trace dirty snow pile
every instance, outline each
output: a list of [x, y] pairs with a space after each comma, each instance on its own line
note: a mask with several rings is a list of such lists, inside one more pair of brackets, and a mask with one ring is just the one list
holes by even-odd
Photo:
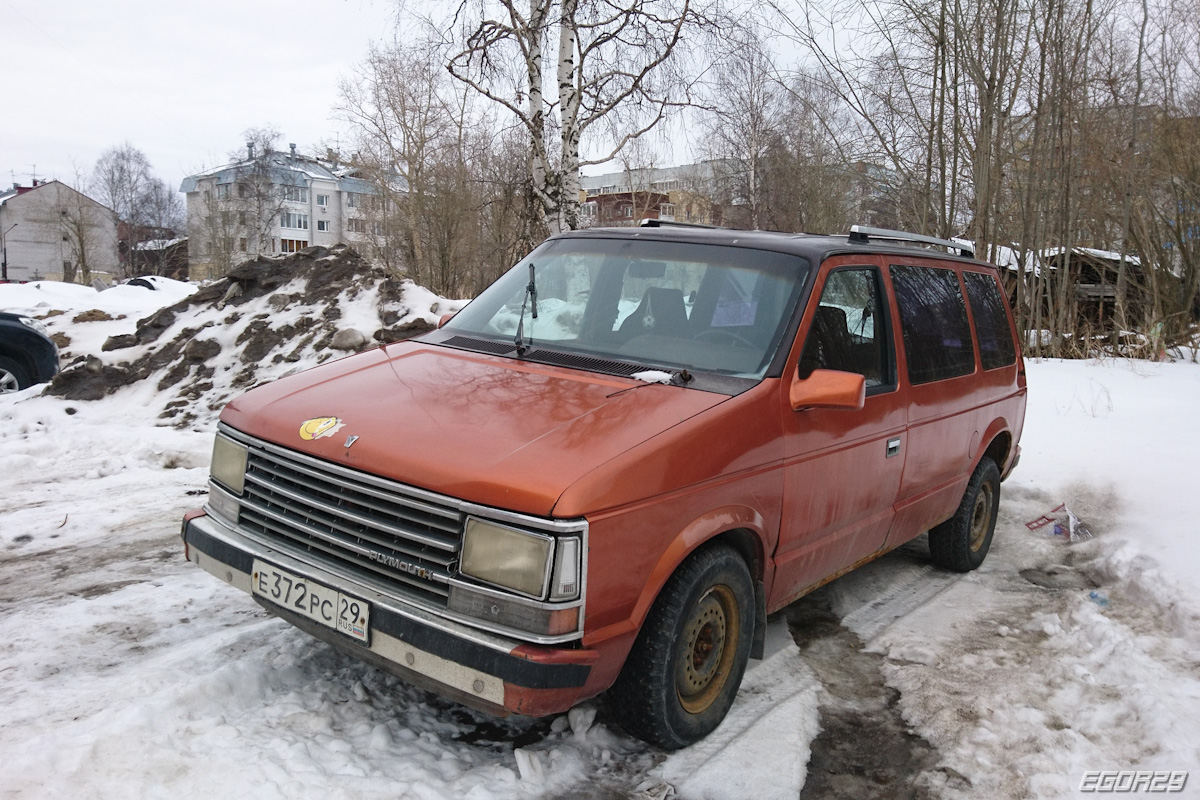
[[[339, 653], [267, 614], [247, 597], [184, 561], [178, 533], [182, 512], [203, 502], [216, 408], [246, 387], [404, 333], [461, 305], [349, 263], [349, 254], [332, 252], [294, 261], [291, 275], [269, 263], [203, 288], [164, 282], [155, 290], [125, 286], [103, 292], [42, 284], [0, 287], [0, 307], [43, 317], [82, 376], [0, 397], [0, 796], [18, 798], [391, 798], [494, 800], [529, 797], [712, 800], [795, 798], [820, 764], [816, 747], [830, 695], [789, 635], [786, 619], [772, 619], [769, 659], [753, 663], [729, 718], [711, 738], [671, 755], [624, 736], [599, 698], [556, 718], [495, 720], [423, 692]], [[1200, 532], [1195, 521], [1195, 453], [1200, 452], [1200, 367], [1191, 363], [1029, 362], [1030, 403], [1021, 464], [1005, 485], [994, 547], [982, 569], [964, 576], [934, 570], [921, 539], [821, 589], [822, 597], [876, 661], [909, 730], [929, 742], [936, 763], [914, 769], [902, 785], [873, 787], [878, 796], [1076, 798], [1085, 770], [1152, 769], [1191, 772], [1183, 797], [1200, 797]], [[1025, 525], [1066, 502], [1095, 535], [1077, 543]], [[888, 748], [887, 741], [836, 742], [840, 748]], [[855, 659], [857, 651], [834, 651], [830, 658]]]
[[199, 289], [199, 285], [160, 277], [143, 277], [136, 283], [119, 284], [101, 291], [90, 286], [54, 281], [38, 281], [22, 284], [0, 284], [0, 309], [40, 319], [48, 328], [60, 349], [60, 362], [64, 365], [71, 363], [76, 357], [101, 353], [104, 342], [111, 337], [125, 334], [134, 330], [138, 320], [187, 298]]
[[[95, 400], [122, 390], [125, 398], [182, 427], [212, 420], [230, 398], [257, 385], [344, 355], [433, 329], [441, 315], [457, 311], [466, 301], [448, 301], [408, 281], [396, 280], [343, 244], [330, 248], [315, 247], [291, 256], [253, 259], [235, 268], [227, 277], [199, 288], [161, 278], [151, 279], [154, 290], [126, 284], [104, 291], [47, 282], [5, 288], [0, 297], [3, 307], [42, 318], [60, 346], [65, 367], [49, 391], [70, 400]], [[72, 312], [58, 315], [65, 301]]]

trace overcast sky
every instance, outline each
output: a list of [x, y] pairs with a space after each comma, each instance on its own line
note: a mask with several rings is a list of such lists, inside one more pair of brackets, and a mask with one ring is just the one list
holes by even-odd
[[281, 131], [280, 147], [294, 141], [305, 152], [325, 142], [336, 143], [341, 126], [333, 117], [338, 80], [364, 59], [371, 41], [391, 40], [395, 0], [113, 0], [0, 0], [0, 189], [18, 182], [28, 187], [33, 176], [73, 183], [77, 169], [88, 174], [104, 149], [128, 141], [147, 155], [155, 173], [177, 189], [183, 176], [223, 163], [230, 152], [243, 149], [245, 129], [270, 125]]

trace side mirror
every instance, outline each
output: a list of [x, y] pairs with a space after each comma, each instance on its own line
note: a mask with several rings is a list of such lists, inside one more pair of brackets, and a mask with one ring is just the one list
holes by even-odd
[[865, 378], [860, 374], [834, 370], [816, 369], [806, 378], [793, 377], [789, 392], [790, 407], [795, 411], [813, 408], [857, 410], [864, 408], [865, 398]]
[[439, 319], [437, 326], [439, 329], [445, 325], [456, 313], [447, 313], [442, 315]]

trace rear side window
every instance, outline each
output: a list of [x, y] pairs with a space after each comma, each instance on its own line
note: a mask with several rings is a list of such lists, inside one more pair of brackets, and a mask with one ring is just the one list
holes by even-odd
[[997, 283], [991, 276], [980, 273], [964, 272], [964, 278], [978, 337], [982, 367], [986, 370], [1011, 365], [1015, 362], [1016, 353], [1008, 317]]
[[890, 270], [900, 317], [910, 383], [919, 384], [966, 375], [974, 372], [974, 351], [965, 307], [957, 275], [949, 269], [893, 265]]

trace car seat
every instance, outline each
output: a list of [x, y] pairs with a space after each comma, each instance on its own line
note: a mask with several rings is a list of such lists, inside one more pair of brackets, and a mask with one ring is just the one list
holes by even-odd
[[640, 303], [633, 313], [622, 322], [619, 331], [623, 339], [630, 339], [640, 335], [649, 334], [687, 338], [690, 334], [689, 323], [682, 291], [663, 287], [651, 287], [646, 290]]

